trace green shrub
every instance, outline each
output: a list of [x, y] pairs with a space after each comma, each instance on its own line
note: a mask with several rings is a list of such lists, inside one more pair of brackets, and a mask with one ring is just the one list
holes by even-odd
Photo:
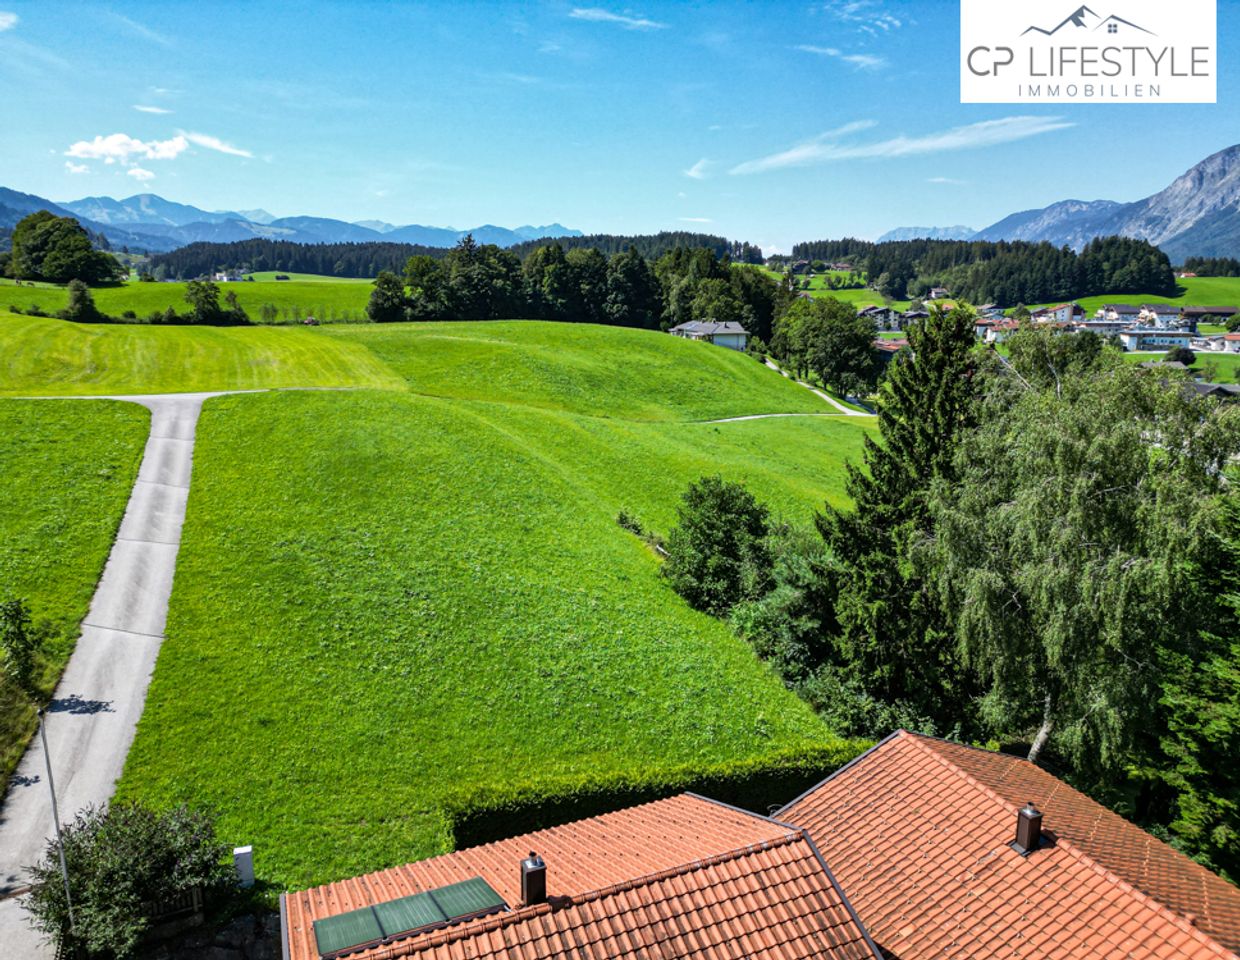
[[198, 888], [208, 891], [223, 891], [234, 881], [231, 866], [226, 860], [229, 849], [216, 838], [214, 816], [181, 806], [159, 813], [138, 805], [120, 804], [107, 808], [87, 808], [61, 829], [75, 924], [71, 932], [56, 840], [50, 839], [40, 862], [31, 868], [34, 883], [25, 903], [35, 926], [65, 950], [79, 949], [89, 956], [131, 957], [151, 925], [153, 906]]
[[622, 508], [618, 513], [616, 519], [617, 524], [622, 528], [639, 537], [645, 537], [646, 532], [642, 524], [638, 518]]
[[662, 570], [677, 592], [694, 608], [723, 617], [737, 601], [760, 597], [769, 576], [770, 559], [766, 544], [768, 511], [740, 483], [726, 481], [717, 475], [702, 478], [690, 485], [677, 509], [678, 523], [667, 538], [667, 561]]

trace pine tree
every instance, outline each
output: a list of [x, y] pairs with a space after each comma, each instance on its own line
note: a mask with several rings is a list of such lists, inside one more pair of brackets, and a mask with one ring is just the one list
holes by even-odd
[[879, 392], [879, 438], [866, 437], [863, 468], [848, 464], [847, 490], [855, 506], [845, 511], [831, 508], [817, 518], [819, 530], [836, 557], [834, 615], [839, 630], [834, 642], [839, 659], [872, 695], [890, 703], [904, 700], [925, 716], [959, 716], [964, 706], [948, 706], [965, 697], [939, 605], [928, 585], [922, 582], [910, 563], [910, 547], [928, 533], [926, 497], [932, 478], [951, 475], [952, 461], [959, 438], [974, 422], [977, 396], [974, 313], [961, 307], [947, 312], [934, 306], [929, 317], [915, 322], [908, 330], [909, 349], [895, 359]]

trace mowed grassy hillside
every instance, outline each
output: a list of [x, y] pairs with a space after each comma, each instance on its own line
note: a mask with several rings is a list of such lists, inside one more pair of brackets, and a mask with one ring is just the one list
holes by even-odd
[[0, 394], [37, 396], [172, 392], [300, 386], [355, 386], [400, 387], [403, 381], [363, 347], [341, 340], [315, 336], [312, 330], [301, 328], [253, 327], [236, 328], [67, 323], [59, 320], [0, 313]]
[[[148, 433], [149, 413], [135, 403], [0, 399], [0, 599], [25, 599], [43, 643], [37, 681], [43, 696], [50, 695], [77, 637], [77, 626], [86, 613], [131, 491]], [[34, 708], [16, 687], [0, 675], [0, 782], [6, 782], [35, 726]]]
[[[560, 412], [386, 392], [249, 394], [209, 401], [200, 420], [193, 486], [165, 643], [119, 796], [162, 804], [190, 799], [219, 809], [226, 840], [256, 844], [260, 874], [281, 886], [302, 886], [445, 851], [453, 843], [446, 810], [484, 793], [521, 787], [554, 792], [560, 783], [649, 777], [840, 746], [818, 719], [720, 622], [690, 610], [661, 580], [655, 554], [614, 522], [620, 504], [665, 531], [681, 488], [706, 471], [746, 479], [759, 496], [807, 514], [817, 500], [834, 492], [841, 456], [856, 453], [864, 429], [842, 419], [756, 421], [721, 425], [612, 422]], [[779, 460], [795, 463], [788, 481]]]
[[1110, 303], [1139, 305], [1144, 304], [1174, 304], [1180, 306], [1214, 306], [1227, 305], [1240, 307], [1240, 278], [1184, 278], [1176, 281], [1183, 293], [1173, 298], [1141, 294], [1117, 294], [1085, 297], [1076, 300], [1091, 317], [1103, 304]]
[[768, 370], [752, 358], [733, 351], [650, 331], [593, 325], [530, 321], [344, 325], [316, 328], [321, 335], [343, 343], [363, 345], [407, 381], [413, 392], [445, 397], [490, 400], [564, 410], [597, 416], [647, 420], [698, 419], [777, 412], [827, 412], [831, 410], [812, 394]]
[[[327, 317], [347, 311], [358, 317], [364, 313], [371, 291], [371, 282], [334, 278], [321, 278], [299, 275], [297, 280], [283, 281], [230, 282], [218, 284], [222, 294], [235, 291], [240, 303], [257, 322], [263, 304], [272, 304], [280, 311], [300, 309], [303, 315]], [[106, 314], [118, 316], [130, 309], [140, 317], [171, 307], [181, 313], [189, 309], [184, 299], [187, 284], [183, 282], [146, 283], [132, 281], [120, 285], [93, 289], [92, 294], [99, 309]], [[67, 304], [65, 287], [43, 284], [32, 286], [24, 282], [19, 286], [8, 280], [0, 284], [0, 311], [16, 306], [25, 311], [34, 306], [51, 315]]]
[[193, 483], [165, 643], [119, 795], [160, 804], [188, 800], [215, 806], [228, 841], [255, 844], [260, 876], [282, 887], [298, 887], [445, 851], [453, 845], [451, 812], [515, 788], [553, 796], [573, 786], [705, 774], [734, 763], [770, 763], [825, 751], [842, 760], [859, 747], [841, 742], [720, 622], [693, 611], [661, 580], [657, 555], [614, 521], [622, 507], [662, 534], [673, 524], [678, 497], [689, 482], [711, 472], [742, 481], [780, 514], [805, 522], [824, 501], [843, 502], [843, 462], [855, 458], [873, 421], [834, 416], [707, 423], [704, 418], [811, 401], [815, 413], [831, 408], [745, 356], [656, 334], [572, 325], [500, 323], [419, 325], [310, 331], [307, 335], [363, 345], [408, 380], [410, 390], [253, 394], [208, 401], [199, 424]]

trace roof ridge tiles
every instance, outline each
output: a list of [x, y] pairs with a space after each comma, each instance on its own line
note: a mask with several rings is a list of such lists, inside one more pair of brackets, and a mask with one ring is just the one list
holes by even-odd
[[[1055, 832], [1055, 844], [1085, 866], [1090, 867], [1111, 882], [1117, 884], [1148, 904], [1182, 930], [1205, 944], [1218, 950], [1223, 957], [1237, 956], [1203, 930], [1191, 923], [1160, 900], [1148, 894], [1104, 865], [1070, 840]], [[967, 746], [971, 749], [982, 749], [920, 734], [899, 730], [902, 735], [925, 754], [934, 758], [953, 772], [1014, 813], [1019, 809], [996, 791], [935, 750], [930, 748], [925, 740], [936, 740], [956, 746]], [[1042, 770], [1027, 759], [1003, 754], [1015, 761], [1023, 761], [1036, 769]], [[996, 751], [982, 751], [994, 755]]]
[[[423, 935], [413, 934], [408, 938], [367, 952], [367, 960], [394, 960], [459, 940], [463, 934], [473, 937], [505, 929], [567, 907], [581, 907], [600, 900], [724, 863], [755, 855], [764, 851], [805, 841], [813, 854], [818, 853], [806, 831], [794, 827], [786, 836], [764, 840], [682, 864], [582, 893], [556, 898], [564, 904], [561, 908], [550, 902], [521, 906], [506, 912], [434, 930]], [[842, 896], [842, 891], [828, 873], [828, 878], [838, 894]]]

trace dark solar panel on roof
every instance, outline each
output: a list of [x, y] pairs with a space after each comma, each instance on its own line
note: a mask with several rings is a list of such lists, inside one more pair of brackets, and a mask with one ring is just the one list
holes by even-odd
[[490, 912], [503, 908], [506, 904], [496, 891], [482, 878], [471, 879], [437, 889], [432, 892], [435, 900], [450, 918], [458, 918]]
[[341, 956], [363, 946], [416, 933], [421, 930], [506, 909], [507, 903], [484, 879], [476, 877], [461, 882], [342, 914], [314, 921], [314, 931], [317, 949], [321, 957]]
[[443, 923], [449, 919], [449, 915], [444, 912], [429, 893], [420, 893], [378, 905], [373, 908], [379, 919], [386, 936], [415, 930], [421, 927]]
[[321, 955], [328, 955], [364, 944], [382, 940], [383, 930], [371, 907], [361, 909], [315, 921], [314, 930], [317, 948]]

